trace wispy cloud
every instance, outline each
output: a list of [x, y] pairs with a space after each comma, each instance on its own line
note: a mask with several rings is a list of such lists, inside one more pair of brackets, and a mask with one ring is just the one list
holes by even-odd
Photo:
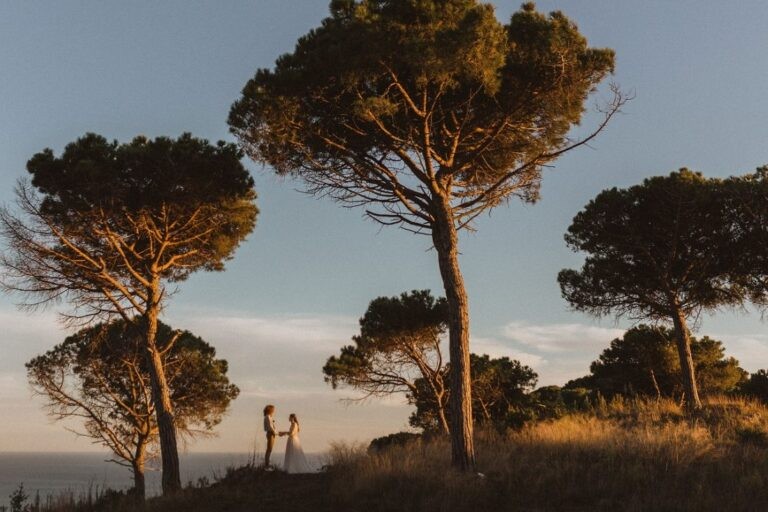
[[624, 329], [574, 323], [536, 324], [522, 321], [513, 321], [504, 325], [496, 337], [472, 337], [472, 351], [476, 353], [486, 353], [494, 357], [509, 357], [533, 368], [539, 375], [539, 385], [562, 384], [571, 379], [587, 373], [589, 365], [610, 342], [614, 338], [623, 335]]
[[270, 316], [221, 315], [187, 314], [174, 316], [170, 319], [175, 327], [188, 329], [203, 336], [228, 342], [255, 345], [283, 346], [287, 348], [301, 348], [302, 350], [324, 352], [337, 349], [344, 343], [348, 343], [357, 326], [356, 318], [343, 316], [282, 315]]
[[625, 330], [617, 328], [610, 328], [574, 323], [566, 323], [538, 325], [520, 321], [507, 323], [503, 329], [504, 337], [541, 352], [552, 353], [587, 352], [603, 348], [613, 339], [622, 335]]
[[472, 337], [470, 345], [472, 352], [479, 354], [486, 354], [494, 358], [503, 357], [507, 357], [518, 360], [524, 364], [533, 367], [540, 367], [546, 363], [545, 359], [540, 355], [524, 351], [514, 346], [510, 340], [501, 340], [489, 337]]
[[736, 357], [739, 361], [741, 366], [747, 370], [753, 372], [759, 369], [768, 368], [768, 335], [760, 334], [730, 335], [724, 334], [725, 335], [712, 334], [711, 337], [723, 341], [726, 351], [726, 355]]

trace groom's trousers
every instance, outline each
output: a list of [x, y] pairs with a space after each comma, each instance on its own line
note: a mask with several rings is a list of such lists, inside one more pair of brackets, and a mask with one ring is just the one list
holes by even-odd
[[265, 467], [269, 466], [270, 462], [270, 457], [275, 444], [276, 439], [277, 435], [268, 432], [267, 436], [267, 443], [265, 457]]

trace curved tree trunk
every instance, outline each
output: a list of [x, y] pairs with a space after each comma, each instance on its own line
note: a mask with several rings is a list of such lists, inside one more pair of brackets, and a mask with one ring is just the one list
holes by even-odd
[[440, 429], [440, 433], [447, 436], [450, 432], [450, 429], [447, 417], [446, 410], [447, 406], [446, 401], [446, 394], [444, 385], [441, 385], [439, 392], [434, 384], [430, 383], [433, 391], [433, 395], [437, 412], [438, 420], [438, 425]]
[[450, 409], [450, 429], [452, 445], [452, 464], [463, 471], [475, 471], [475, 458], [473, 442], [469, 338], [469, 323], [468, 300], [458, 261], [458, 237], [453, 220], [450, 204], [446, 198], [435, 207], [435, 223], [432, 230], [433, 243], [438, 255], [439, 266], [448, 304], [449, 316], [450, 393], [449, 397]]
[[438, 402], [438, 417], [440, 425], [441, 432], [443, 435], [447, 435], [450, 433], [450, 429], [448, 421], [445, 412], [445, 407], [442, 401], [441, 397]]
[[[155, 406], [161, 452], [162, 468], [162, 488], [164, 494], [172, 494], [181, 489], [180, 470], [173, 408], [170, 397], [170, 390], [166, 380], [161, 354], [157, 346], [156, 341], [158, 322], [158, 308], [151, 304], [145, 316], [146, 326], [145, 332], [149, 362], [149, 370], [152, 387], [153, 402]], [[154, 287], [149, 302], [147, 303], [152, 304], [158, 295], [158, 290]]]
[[422, 370], [422, 374], [432, 391], [433, 398], [435, 402], [435, 406], [437, 410], [438, 421], [441, 434], [446, 435], [450, 434], [450, 429], [446, 413], [446, 392], [444, 378], [438, 372], [432, 373]]
[[676, 341], [685, 390], [685, 405], [687, 410], [691, 412], [701, 409], [702, 405], [699, 397], [695, 375], [695, 368], [692, 356], [690, 337], [685, 318], [681, 310], [677, 309], [673, 313], [673, 321], [675, 332]]
[[657, 401], [660, 401], [662, 397], [661, 391], [657, 380], [653, 368], [651, 368], [649, 374], [650, 372], [650, 378], [656, 394], [656, 397]]

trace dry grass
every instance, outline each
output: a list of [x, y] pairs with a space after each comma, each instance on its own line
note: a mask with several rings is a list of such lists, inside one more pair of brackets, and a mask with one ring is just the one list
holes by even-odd
[[130, 496], [112, 491], [104, 491], [82, 495], [63, 493], [37, 506], [33, 504], [23, 512], [247, 512], [266, 510], [273, 512], [337, 512], [330, 505], [328, 493], [328, 475], [324, 473], [296, 475], [289, 475], [281, 471], [265, 471], [260, 467], [248, 465], [238, 468], [229, 468], [219, 480], [211, 484], [188, 486], [175, 495], [152, 498], [143, 503], [138, 503]]
[[449, 445], [445, 440], [394, 448], [384, 453], [355, 459], [345, 454], [346, 463], [336, 465], [332, 494], [339, 506], [369, 511], [570, 510], [679, 511], [768, 510], [768, 451], [765, 447], [768, 418], [765, 408], [755, 403], [730, 399], [715, 399], [693, 420], [687, 420], [677, 405], [667, 401], [618, 401], [600, 404], [590, 413], [570, 415], [557, 420], [535, 424], [503, 437], [487, 434], [479, 437], [477, 444], [478, 468], [485, 477], [461, 475], [447, 470]]

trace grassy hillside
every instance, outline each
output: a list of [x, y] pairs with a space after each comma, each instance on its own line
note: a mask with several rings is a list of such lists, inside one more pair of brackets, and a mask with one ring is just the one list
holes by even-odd
[[[535, 424], [503, 436], [489, 432], [478, 437], [478, 468], [482, 475], [460, 475], [449, 470], [449, 446], [447, 440], [417, 441], [369, 455], [363, 447], [335, 446], [332, 452], [333, 465], [323, 474], [293, 476], [245, 467], [233, 470], [213, 486], [185, 490], [180, 496], [150, 500], [144, 510], [195, 512], [268, 510], [272, 512], [295, 511], [460, 511], [485, 510], [566, 511], [618, 510], [627, 511], [747, 511], [768, 509], [768, 411], [759, 404], [740, 400], [711, 399], [698, 417], [688, 420], [677, 405], [668, 401], [617, 401], [599, 404], [591, 411]], [[112, 503], [106, 510], [130, 510], [127, 506]], [[90, 505], [65, 510], [98, 510]]]
[[753, 403], [718, 400], [709, 403], [700, 418], [687, 422], [678, 406], [669, 402], [616, 402], [599, 406], [592, 413], [572, 415], [550, 422], [538, 423], [503, 437], [487, 436], [478, 442], [478, 465], [485, 478], [470, 478], [444, 471], [448, 461], [448, 442], [392, 449], [378, 456], [358, 458], [341, 466], [333, 492], [343, 504], [359, 503], [368, 511], [398, 510], [398, 503], [408, 503], [402, 510], [464, 510], [501, 508], [508, 510], [696, 510], [763, 510], [768, 508], [768, 454], [766, 448], [766, 409]]

